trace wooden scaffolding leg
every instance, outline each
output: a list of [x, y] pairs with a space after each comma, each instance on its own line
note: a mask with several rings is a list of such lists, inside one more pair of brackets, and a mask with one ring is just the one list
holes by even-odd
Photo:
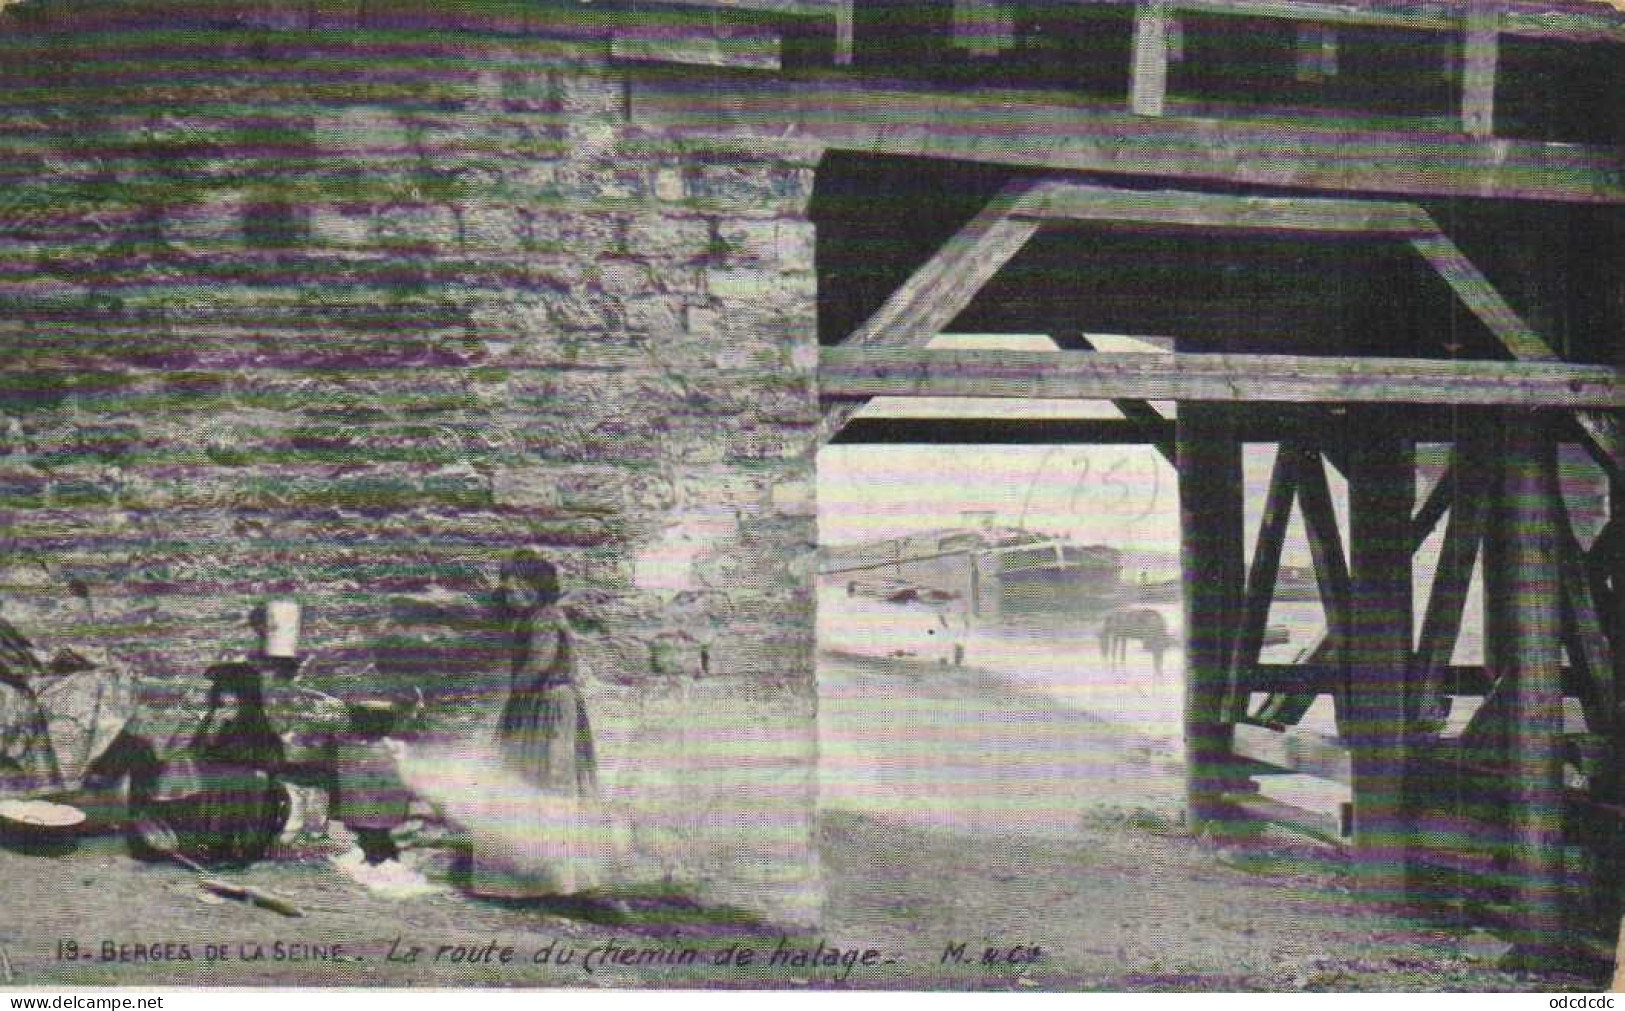
[[1415, 499], [1414, 445], [1382, 417], [1363, 411], [1353, 414], [1360, 440], [1349, 455], [1350, 626], [1347, 647], [1350, 675], [1347, 734], [1351, 751], [1355, 857], [1367, 893], [1380, 901], [1405, 901], [1412, 836], [1406, 793], [1408, 726], [1413, 615], [1411, 530]]
[[1560, 734], [1562, 727], [1563, 686], [1559, 650], [1561, 631], [1558, 544], [1552, 498], [1556, 475], [1554, 447], [1533, 417], [1511, 414], [1505, 426], [1502, 475], [1493, 499], [1485, 546], [1487, 660], [1506, 679], [1507, 763], [1509, 778], [1508, 831], [1516, 888], [1517, 939], [1531, 955], [1553, 954], [1561, 940], [1563, 848]]
[[[1610, 482], [1609, 503], [1610, 520], [1594, 547], [1596, 566], [1592, 571], [1601, 575], [1601, 579], [1593, 581], [1595, 595], [1602, 597], [1605, 602], [1600, 604], [1611, 617], [1610, 625], [1616, 701], [1625, 685], [1625, 551], [1619, 550], [1616, 535], [1625, 528], [1625, 481], [1615, 479]], [[1602, 875], [1616, 914], [1625, 912], [1625, 827], [1616, 819], [1610, 826], [1612, 843], [1604, 857]], [[1625, 716], [1616, 707], [1609, 751], [1606, 789], [1616, 803], [1625, 802]]]
[[1241, 446], [1236, 435], [1233, 407], [1181, 402], [1176, 427], [1181, 526], [1181, 554], [1186, 643], [1185, 661], [1186, 679], [1184, 718], [1187, 771], [1187, 804], [1191, 829], [1215, 823], [1222, 817], [1221, 796], [1233, 782], [1230, 761], [1233, 726], [1222, 721], [1222, 712], [1227, 685], [1228, 652], [1243, 596], [1244, 497]]

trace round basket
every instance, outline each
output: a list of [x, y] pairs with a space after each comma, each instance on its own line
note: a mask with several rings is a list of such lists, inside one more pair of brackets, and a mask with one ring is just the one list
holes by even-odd
[[73, 848], [78, 832], [87, 819], [84, 812], [70, 805], [38, 800], [0, 800], [0, 838], [10, 847], [27, 852], [54, 853]]

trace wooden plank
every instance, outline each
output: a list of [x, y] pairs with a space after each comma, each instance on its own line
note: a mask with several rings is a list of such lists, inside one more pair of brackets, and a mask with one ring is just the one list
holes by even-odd
[[1140, 0], [1136, 4], [1135, 13], [1130, 107], [1137, 116], [1156, 117], [1163, 114], [1167, 88], [1168, 51], [1167, 46], [1167, 7], [1164, 0]]
[[1150, 445], [1173, 452], [1174, 422], [1167, 418], [1154, 428], [1139, 420], [1107, 419], [909, 418], [876, 418], [858, 417], [845, 424], [833, 441], [838, 444], [1006, 445], [1035, 444], [1083, 445], [1087, 444]]
[[1478, 449], [1458, 441], [1454, 462], [1438, 486], [1453, 496], [1453, 503], [1420, 633], [1420, 640], [1414, 660], [1417, 694], [1409, 716], [1428, 730], [1437, 731], [1449, 716], [1449, 703], [1445, 697], [1446, 673], [1460, 633], [1472, 573], [1482, 538], [1488, 481]]
[[[1112, 400], [1113, 407], [1121, 413], [1126, 420], [1144, 429], [1151, 442], [1170, 465], [1177, 464], [1177, 449], [1173, 435], [1171, 419], [1165, 418], [1156, 408], [1146, 401], [1119, 398]], [[1077, 331], [1069, 331], [1050, 335], [1059, 350], [1096, 351], [1095, 347], [1085, 334]]]
[[873, 347], [827, 347], [821, 352], [820, 395], [826, 399], [851, 399], [875, 396], [1173, 400], [1177, 401], [1483, 405], [1616, 407], [1625, 402], [1625, 387], [1618, 371], [1605, 367], [1542, 362], [1497, 362], [1264, 355], [985, 351]]
[[856, 0], [836, 0], [835, 11], [835, 35], [834, 58], [835, 64], [844, 66], [852, 64], [855, 52], [855, 10]]
[[1614, 735], [1617, 716], [1613, 650], [1591, 591], [1591, 580], [1586, 566], [1585, 553], [1576, 536], [1559, 486], [1554, 480], [1551, 506], [1557, 547], [1562, 598], [1561, 605], [1562, 636], [1572, 665], [1581, 669], [1583, 689], [1581, 697], [1588, 728], [1594, 733], [1610, 738]]
[[[1453, 463], [1442, 474], [1430, 490], [1427, 497], [1412, 523], [1412, 552], [1419, 551], [1424, 543], [1450, 508], [1455, 494], [1457, 475], [1456, 467]], [[1418, 441], [1426, 441], [1419, 434]]]
[[[1463, 2], [1389, 3], [1381, 4], [1314, 2], [1310, 0], [1178, 0], [1177, 9], [1183, 11], [1315, 22], [1330, 25], [1351, 25], [1393, 28], [1415, 31], [1454, 32], [1461, 30], [1468, 4]], [[1625, 41], [1625, 20], [1616, 12], [1596, 3], [1541, 3], [1510, 3], [1504, 15], [1503, 33], [1521, 36], [1585, 42]]]
[[1348, 785], [1353, 782], [1351, 759], [1346, 744], [1334, 737], [1298, 728], [1281, 731], [1243, 723], [1235, 726], [1232, 747], [1237, 756], [1303, 774]]
[[1328, 629], [1327, 640], [1338, 654], [1348, 635], [1349, 573], [1329, 487], [1319, 453], [1306, 449], [1298, 449], [1303, 458], [1297, 475], [1299, 501]]
[[1248, 574], [1240, 623], [1237, 627], [1229, 665], [1229, 685], [1224, 710], [1227, 719], [1233, 720], [1244, 714], [1249, 695], [1240, 685], [1241, 672], [1258, 664], [1263, 645], [1270, 609], [1273, 602], [1282, 551], [1296, 493], [1298, 468], [1302, 456], [1283, 446], [1277, 454]]
[[1464, 132], [1471, 136], [1487, 138], [1493, 135], [1495, 98], [1499, 44], [1499, 15], [1495, 6], [1484, 0], [1475, 0], [1469, 4], [1465, 19], [1465, 34], [1463, 50], [1461, 117]]
[[618, 30], [611, 35], [610, 50], [612, 59], [624, 62], [669, 63], [696, 66], [760, 70], [777, 70], [781, 68], [781, 37], [775, 33], [718, 33], [699, 26], [677, 23], [670, 23]]
[[[1168, 5], [1170, 13], [1175, 11], [1316, 22], [1331, 25], [1355, 25], [1437, 32], [1460, 31], [1468, 4], [1463, 0], [1412, 0], [1380, 4], [1294, 0], [1179, 0]], [[1625, 42], [1625, 17], [1607, 5], [1583, 0], [1527, 0], [1504, 5], [1502, 32], [1509, 35], [1577, 42]], [[838, 21], [852, 0], [640, 0], [644, 5], [687, 7], [726, 12], [746, 10], [806, 17], [834, 17]], [[1127, 0], [1071, 0], [1075, 3], [1122, 5]]]
[[1438, 232], [1431, 218], [1414, 204], [1375, 200], [1264, 197], [1201, 193], [1172, 190], [1136, 190], [1052, 180], [1036, 186], [1014, 206], [1013, 215], [1050, 222], [1067, 221], [1113, 222], [1289, 234], [1368, 235], [1374, 238], [1426, 236]]
[[964, 310], [980, 290], [1005, 266], [1038, 230], [1037, 222], [1011, 219], [1012, 209], [1039, 183], [1019, 179], [1007, 185], [884, 302], [882, 306], [841, 343], [843, 348], [923, 346]]
[[[1561, 358], [1542, 337], [1531, 328], [1454, 242], [1441, 232], [1435, 236], [1412, 239], [1412, 246], [1448, 284], [1464, 304], [1519, 361], [1557, 361]], [[1590, 439], [1594, 455], [1613, 477], [1625, 476], [1625, 437], [1620, 432], [1618, 419], [1611, 412], [1580, 410], [1576, 416], [1582, 429]]]
[[788, 143], [804, 141], [839, 150], [981, 162], [1023, 167], [1329, 191], [1414, 196], [1625, 203], [1625, 160], [1616, 149], [1505, 140], [1488, 143], [1456, 133], [1428, 133], [1255, 120], [1136, 116], [1116, 104], [1046, 100], [1029, 92], [990, 90], [937, 91], [855, 79], [734, 81], [696, 72], [682, 75], [652, 73], [629, 81], [633, 122], [661, 131], [672, 140], [714, 138], [731, 143], [753, 136]]
[[1342, 846], [1347, 842], [1342, 836], [1338, 817], [1334, 814], [1311, 810], [1256, 794], [1226, 794], [1223, 801], [1242, 815], [1255, 821], [1266, 822], [1331, 845]]
[[[1039, 228], [1035, 222], [1011, 220], [1010, 208], [1030, 191], [1034, 183], [1019, 179], [1005, 186], [989, 203], [925, 262], [861, 325], [845, 340], [844, 346], [855, 348], [882, 346], [922, 347], [968, 305], [987, 282], [1014, 257]], [[826, 405], [821, 422], [820, 443], [828, 443], [856, 413], [856, 406]]]
[[[1342, 688], [1346, 675], [1343, 663], [1333, 660], [1319, 659], [1295, 663], [1259, 664], [1240, 672], [1240, 686], [1248, 692], [1303, 693], [1313, 696], [1334, 693]], [[1484, 696], [1490, 687], [1491, 679], [1485, 668], [1478, 665], [1442, 665], [1438, 671], [1440, 689], [1450, 695]], [[1273, 720], [1260, 712], [1258, 719], [1261, 723], [1286, 722]], [[1568, 682], [1571, 690], [1578, 687], [1577, 679]]]
[[[1138, 414], [1131, 420], [1115, 418], [993, 417], [973, 402], [958, 416], [902, 417], [858, 416], [845, 423], [833, 441], [843, 443], [978, 445], [1101, 443], [1119, 445], [1148, 445], [1174, 453], [1174, 419]], [[1301, 434], [1314, 432], [1323, 422], [1302, 408], [1257, 403], [1238, 424], [1239, 433], [1245, 442], [1270, 442], [1278, 439], [1283, 430]], [[1461, 433], [1463, 408], [1445, 408], [1438, 411], [1407, 410], [1407, 429], [1414, 431], [1419, 442], [1447, 441]], [[833, 401], [826, 406], [858, 410], [859, 401]], [[1136, 402], [1113, 400], [1114, 405]]]
[[1517, 877], [1521, 940], [1539, 949], [1558, 944], [1562, 930], [1563, 792], [1559, 738], [1562, 727], [1562, 689], [1558, 647], [1561, 631], [1556, 533], [1551, 506], [1556, 474], [1555, 453], [1542, 428], [1527, 417], [1511, 417], [1506, 424], [1502, 476], [1492, 504], [1485, 546], [1487, 659], [1506, 681], [1507, 753], [1513, 869]]
[[748, 11], [804, 17], [831, 17], [837, 13], [840, 0], [639, 0], [639, 5], [697, 8], [717, 12], [734, 11]]
[[1351, 411], [1350, 423], [1361, 435], [1348, 457], [1350, 585], [1348, 637], [1344, 647], [1350, 673], [1349, 705], [1340, 733], [1350, 746], [1356, 863], [1364, 889], [1381, 900], [1401, 899], [1407, 893], [1409, 851], [1412, 845], [1411, 806], [1407, 793], [1409, 732], [1407, 708], [1414, 689], [1410, 682], [1413, 611], [1410, 529], [1415, 493], [1414, 445], [1389, 420], [1371, 410]]
[[1192, 828], [1222, 819], [1221, 797], [1235, 778], [1229, 767], [1231, 725], [1220, 718], [1227, 684], [1227, 652], [1242, 593], [1244, 502], [1241, 445], [1234, 432], [1234, 408], [1194, 403], [1180, 405], [1177, 423], [1183, 605], [1186, 631], [1184, 729], [1186, 743], [1187, 809]]

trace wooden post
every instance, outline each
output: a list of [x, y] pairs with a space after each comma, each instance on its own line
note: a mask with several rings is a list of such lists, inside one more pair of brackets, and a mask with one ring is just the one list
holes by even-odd
[[1508, 829], [1517, 891], [1518, 939], [1533, 955], [1552, 954], [1563, 928], [1561, 883], [1563, 871], [1561, 733], [1563, 693], [1559, 648], [1561, 632], [1558, 545], [1552, 506], [1556, 469], [1554, 446], [1533, 416], [1509, 413], [1505, 429], [1502, 472], [1492, 502], [1485, 546], [1487, 657], [1489, 667], [1506, 679], [1507, 763], [1509, 780]]
[[[1606, 567], [1607, 605], [1612, 612], [1612, 648], [1616, 701], [1625, 685], [1625, 563], [1625, 553], [1602, 539], [1610, 536], [1610, 527], [1617, 531], [1625, 520], [1625, 482], [1616, 478], [1610, 481], [1609, 500], [1609, 524], [1598, 539], [1603, 563]], [[1599, 886], [1608, 889], [1604, 900], [1609, 911], [1616, 916], [1625, 911], [1625, 828], [1616, 818], [1611, 824], [1607, 835], [1610, 842], [1600, 861]], [[1616, 804], [1625, 799], [1625, 716], [1616, 707], [1602, 792]], [[1625, 342], [1621, 342], [1619, 354], [1625, 366]], [[1625, 281], [1618, 286], [1625, 295]]]
[[1233, 729], [1220, 718], [1228, 683], [1228, 653], [1243, 595], [1244, 496], [1241, 446], [1236, 436], [1234, 407], [1187, 402], [1179, 404], [1176, 426], [1181, 526], [1181, 556], [1186, 643], [1185, 658], [1186, 684], [1184, 714], [1189, 822], [1193, 829], [1221, 818], [1221, 796], [1234, 780], [1228, 769]]
[[1461, 118], [1464, 132], [1470, 136], [1487, 138], [1493, 135], [1495, 90], [1498, 59], [1499, 12], [1490, 0], [1473, 0], [1467, 9], [1464, 45]]
[[1281, 556], [1297, 487], [1297, 473], [1303, 457], [1292, 445], [1282, 443], [1278, 451], [1247, 579], [1239, 623], [1235, 630], [1230, 662], [1229, 683], [1223, 712], [1225, 719], [1233, 721], [1246, 715], [1249, 694], [1241, 684], [1242, 675], [1258, 664], [1266, 634], [1268, 618], [1278, 579]]
[[[1430, 733], [1441, 729], [1451, 709], [1443, 687], [1461, 628], [1470, 582], [1482, 539], [1488, 481], [1483, 448], [1468, 440], [1457, 442], [1452, 465], [1443, 476], [1429, 503], [1441, 499], [1449, 503], [1449, 518], [1423, 620], [1412, 676], [1417, 693], [1410, 701], [1409, 717]], [[1419, 549], [1426, 534], [1413, 522], [1413, 549]]]
[[1406, 798], [1409, 675], [1413, 624], [1411, 522], [1415, 501], [1414, 445], [1387, 418], [1365, 410], [1350, 413], [1359, 440], [1349, 453], [1350, 557], [1349, 639], [1346, 644], [1350, 681], [1346, 732], [1351, 750], [1355, 856], [1369, 894], [1380, 901], [1404, 901], [1412, 842]]
[[1167, 83], [1168, 54], [1167, 35], [1167, 6], [1164, 0], [1140, 0], [1136, 7], [1134, 37], [1134, 58], [1131, 83], [1131, 110], [1138, 115], [1155, 117], [1163, 115]]
[[855, 39], [855, 0], [837, 0], [834, 13], [835, 29], [834, 62], [838, 65], [851, 65], [854, 59]]

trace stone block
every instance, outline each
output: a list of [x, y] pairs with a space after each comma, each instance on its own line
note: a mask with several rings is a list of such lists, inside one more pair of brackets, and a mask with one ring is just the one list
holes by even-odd
[[387, 108], [356, 105], [319, 113], [313, 124], [313, 135], [318, 151], [327, 155], [399, 158], [412, 150], [409, 131], [397, 113]]

